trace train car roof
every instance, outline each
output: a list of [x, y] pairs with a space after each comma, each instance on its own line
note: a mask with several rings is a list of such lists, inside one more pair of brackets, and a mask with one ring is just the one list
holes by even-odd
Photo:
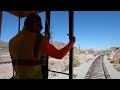
[[[37, 13], [35, 14], [40, 13], [45, 11], [4, 11], [9, 13], [20, 18], [26, 17], [27, 16], [31, 13]], [[0, 11], [0, 39], [1, 37], [1, 29], [2, 17], [2, 11]]]
[[24, 17], [28, 16], [30, 13], [40, 13], [44, 11], [5, 11], [8, 12], [16, 16], [21, 18]]

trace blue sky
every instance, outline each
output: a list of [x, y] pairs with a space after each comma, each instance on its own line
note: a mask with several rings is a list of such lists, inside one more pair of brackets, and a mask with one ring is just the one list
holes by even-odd
[[[114, 46], [120, 46], [120, 11], [74, 11], [74, 36], [76, 37], [76, 41], [74, 45], [75, 47], [79, 47], [79, 43], [81, 49], [93, 49], [100, 50], [107, 49]], [[52, 38], [53, 41], [63, 42], [67, 44], [69, 42], [69, 38], [67, 35], [69, 31], [68, 11], [51, 11], [51, 24]], [[3, 41], [9, 42], [9, 41], [13, 36], [17, 34], [18, 28], [18, 18], [6, 12], [3, 12], [2, 28], [2, 32], [1, 39]], [[41, 16], [43, 25], [44, 28], [43, 28], [42, 32], [44, 32], [45, 26], [45, 14], [44, 12], [39, 14]], [[21, 30], [23, 27], [23, 25], [25, 18], [21, 18]]]

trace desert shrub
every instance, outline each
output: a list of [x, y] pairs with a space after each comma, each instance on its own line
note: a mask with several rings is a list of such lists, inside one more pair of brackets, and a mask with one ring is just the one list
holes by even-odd
[[[77, 67], [80, 66], [80, 62], [78, 58], [78, 56], [77, 56], [73, 58], [73, 67]], [[64, 64], [64, 71], [70, 70], [69, 69], [69, 62], [68, 64]]]
[[120, 72], [120, 64], [114, 64], [114, 68], [118, 71]]
[[110, 60], [112, 59], [108, 58], [106, 59]]
[[73, 74], [73, 78], [76, 78], [77, 76], [77, 74]]
[[64, 68], [64, 72], [65, 71], [69, 70], [69, 64], [65, 64]]
[[105, 53], [105, 55], [109, 57], [111, 55], [109, 53]]
[[111, 60], [110, 63], [115, 63], [115, 61]]
[[80, 66], [80, 62], [78, 58], [79, 57], [74, 57], [73, 62], [73, 67], [77, 67]]
[[51, 62], [50, 60], [49, 65], [54, 65], [55, 64], [52, 60]]
[[120, 72], [120, 68], [115, 69]]

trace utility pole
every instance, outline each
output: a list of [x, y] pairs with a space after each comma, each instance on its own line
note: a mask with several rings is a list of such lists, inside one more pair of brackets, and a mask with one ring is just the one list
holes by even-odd
[[79, 54], [80, 52], [80, 43], [79, 45]]

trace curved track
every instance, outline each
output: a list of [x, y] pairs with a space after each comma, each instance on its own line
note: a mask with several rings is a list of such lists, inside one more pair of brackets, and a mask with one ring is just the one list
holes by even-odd
[[110, 75], [109, 75], [106, 67], [103, 61], [103, 57], [105, 56], [102, 55], [100, 56], [99, 56], [95, 59], [87, 73], [85, 77], [85, 79], [110, 79]]

